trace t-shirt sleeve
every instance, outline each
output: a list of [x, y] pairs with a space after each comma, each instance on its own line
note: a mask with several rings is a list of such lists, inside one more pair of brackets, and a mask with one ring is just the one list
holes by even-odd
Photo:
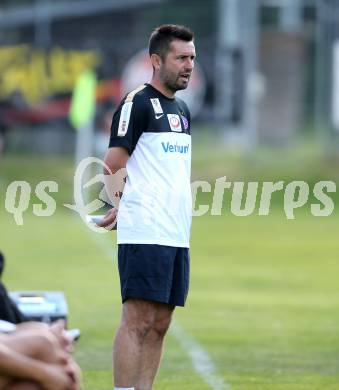
[[190, 111], [187, 105], [184, 101], [180, 99], [179, 101], [181, 109], [182, 109], [184, 113], [187, 120], [187, 128], [188, 134], [191, 134], [191, 118]]
[[135, 97], [132, 101], [127, 101], [124, 99], [116, 111], [113, 116], [111, 128], [111, 134], [109, 143], [109, 147], [125, 147], [130, 155], [131, 155], [144, 129], [147, 113], [141, 101]]
[[184, 102], [183, 102], [185, 110], [184, 110], [187, 117], [189, 121], [190, 124], [191, 121], [191, 116], [190, 111], [186, 103]]

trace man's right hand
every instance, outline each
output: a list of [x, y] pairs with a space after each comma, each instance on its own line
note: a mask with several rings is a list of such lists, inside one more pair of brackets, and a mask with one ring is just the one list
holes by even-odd
[[108, 230], [116, 230], [117, 228], [117, 218], [118, 210], [115, 208], [111, 208], [106, 214], [101, 222], [97, 223], [97, 224], [98, 227], [102, 227]]

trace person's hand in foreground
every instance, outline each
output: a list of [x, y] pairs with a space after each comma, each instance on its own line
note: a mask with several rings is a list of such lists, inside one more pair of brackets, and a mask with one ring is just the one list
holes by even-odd
[[112, 208], [107, 212], [102, 221], [98, 222], [97, 225], [98, 227], [102, 227], [108, 230], [116, 230], [117, 226], [117, 217], [118, 211], [116, 208]]

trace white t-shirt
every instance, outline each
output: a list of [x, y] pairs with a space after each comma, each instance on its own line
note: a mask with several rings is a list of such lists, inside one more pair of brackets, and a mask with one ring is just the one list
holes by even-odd
[[190, 115], [186, 104], [179, 99], [171, 99], [163, 95], [151, 85], [145, 84], [126, 96], [121, 103], [113, 117], [110, 142], [110, 147], [122, 146], [128, 150], [130, 155], [126, 168], [128, 175], [119, 208], [117, 232], [118, 236], [118, 244], [126, 243], [153, 244], [165, 245], [177, 247], [189, 247], [189, 240], [192, 210], [192, 205], [190, 184], [191, 166], [191, 150]]

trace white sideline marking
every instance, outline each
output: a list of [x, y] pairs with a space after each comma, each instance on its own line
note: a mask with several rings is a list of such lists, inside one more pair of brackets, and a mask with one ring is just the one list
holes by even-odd
[[178, 324], [173, 322], [170, 329], [173, 336], [179, 341], [183, 348], [189, 355], [191, 359], [193, 366], [195, 370], [210, 387], [215, 390], [230, 390], [232, 389], [230, 384], [224, 381], [224, 379], [217, 374], [215, 365], [206, 351]]

